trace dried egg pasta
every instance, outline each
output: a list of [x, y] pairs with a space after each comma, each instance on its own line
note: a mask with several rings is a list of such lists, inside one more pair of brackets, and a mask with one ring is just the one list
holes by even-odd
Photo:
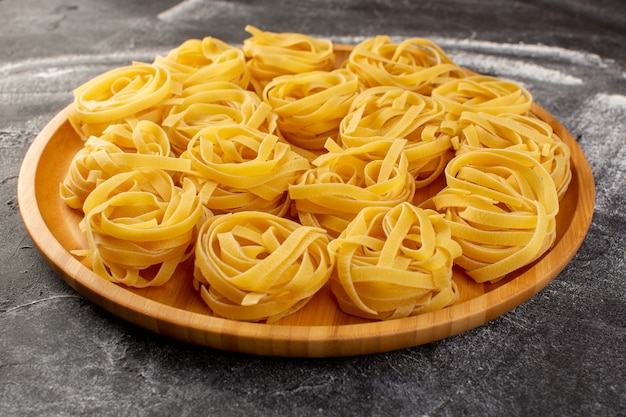
[[208, 220], [201, 229], [197, 240], [194, 274], [194, 286], [216, 315], [227, 318], [246, 321], [265, 321], [272, 323], [304, 306], [327, 281], [333, 269], [334, 261], [327, 250], [328, 238], [323, 229], [303, 226], [291, 220], [261, 212], [242, 212], [216, 216]]
[[255, 91], [261, 96], [265, 85], [274, 78], [280, 75], [305, 73], [315, 71], [331, 71], [335, 62], [334, 48], [331, 41], [316, 38], [298, 33], [277, 33], [264, 31], [249, 25], [244, 29], [253, 36], [244, 40], [243, 50], [248, 60], [248, 65], [251, 75], [251, 83]]
[[310, 167], [308, 160], [293, 152], [287, 144], [280, 142], [278, 136], [240, 125], [218, 125], [207, 127], [198, 132], [190, 142], [187, 151], [182, 154], [180, 158], [191, 160], [193, 172], [184, 175], [197, 185], [203, 204], [217, 214], [239, 211], [259, 211], [282, 215], [286, 213], [290, 202], [287, 192], [289, 185], [295, 182], [298, 176]]
[[333, 71], [316, 71], [299, 74], [278, 76], [265, 87], [262, 99], [270, 105], [278, 117], [277, 123], [281, 133], [289, 142], [305, 149], [322, 149], [328, 138], [337, 139], [340, 123], [349, 110], [352, 102], [359, 90], [358, 79], [351, 73], [341, 69]]
[[174, 172], [190, 171], [191, 162], [173, 157], [170, 152], [170, 143], [163, 129], [152, 121], [138, 121], [134, 127], [128, 124], [122, 125], [111, 125], [105, 129], [101, 136], [92, 136], [85, 142], [84, 146], [73, 158], [64, 181], [60, 186], [60, 195], [67, 205], [76, 209], [81, 209], [85, 200], [98, 184], [116, 174], [131, 171], [136, 168], [144, 168], [148, 167], [159, 168]]
[[422, 206], [427, 207], [431, 205], [438, 211], [443, 213], [451, 229], [452, 238], [460, 244], [463, 254], [455, 261], [477, 282], [494, 282], [535, 260], [551, 247], [556, 237], [556, 215], [559, 207], [556, 189], [549, 174], [542, 165], [528, 154], [511, 150], [490, 149], [467, 152], [455, 157], [447, 166], [445, 172], [447, 186]]
[[418, 38], [407, 39], [398, 44], [392, 42], [388, 36], [380, 35], [364, 41], [355, 46], [344, 64], [345, 68], [356, 74], [365, 88], [380, 86], [394, 86], [428, 95], [437, 86], [453, 79], [465, 77], [465, 73], [450, 59], [440, 47], [428, 39]]
[[458, 297], [457, 285], [452, 279], [453, 260], [461, 255], [461, 248], [451, 237], [450, 228], [441, 215], [433, 210], [424, 210], [406, 202], [393, 207], [370, 207], [363, 209], [339, 236], [329, 244], [329, 249], [336, 258], [336, 271], [331, 278], [331, 288], [337, 299], [341, 309], [350, 314], [367, 318], [384, 320], [393, 319], [440, 309], [454, 302]]
[[85, 216], [80, 224], [81, 230], [86, 233], [90, 248], [85, 251], [74, 251], [78, 255], [89, 255], [95, 273], [113, 282], [139, 288], [163, 285], [172, 277], [178, 265], [192, 255], [198, 226], [203, 221], [204, 211], [191, 181], [184, 181], [182, 188], [175, 185], [170, 175], [163, 170], [153, 169], [138, 169], [117, 174], [98, 185], [88, 196], [83, 207]]
[[77, 133], [85, 140], [91, 136], [100, 136], [109, 125], [142, 120], [147, 120], [159, 123], [161, 121], [163, 109], [161, 105], [164, 100], [171, 97], [173, 93], [180, 91], [180, 85], [172, 80], [170, 73], [166, 70], [154, 65], [142, 63], [136, 63], [131, 65], [111, 70], [94, 78], [74, 90], [74, 100], [72, 108], [68, 114], [68, 118]]

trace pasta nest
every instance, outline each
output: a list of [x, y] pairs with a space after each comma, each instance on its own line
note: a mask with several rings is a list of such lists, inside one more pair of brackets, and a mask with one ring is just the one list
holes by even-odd
[[83, 207], [85, 215], [79, 226], [88, 237], [89, 249], [85, 255], [91, 254], [92, 267], [95, 273], [113, 282], [140, 288], [162, 285], [172, 277], [178, 265], [192, 255], [198, 227], [204, 221], [205, 213], [191, 181], [184, 181], [182, 188], [175, 185], [170, 175], [163, 170], [143, 168], [117, 174], [103, 182], [88, 196]]
[[554, 133], [552, 127], [547, 123], [535, 117], [515, 114], [501, 114], [496, 116], [486, 113], [463, 112], [459, 120], [459, 143], [455, 143], [456, 154], [482, 149], [507, 149], [522, 152], [531, 156], [539, 162], [550, 175], [555, 184], [558, 197], [561, 199], [565, 193], [571, 180], [570, 151], [566, 144]]
[[349, 314], [372, 319], [393, 319], [440, 309], [454, 302], [458, 297], [457, 287], [452, 278], [453, 260], [461, 255], [461, 248], [451, 237], [450, 228], [441, 214], [429, 209], [421, 209], [409, 203], [402, 203], [394, 207], [370, 207], [363, 209], [339, 236], [329, 244], [329, 249], [336, 258], [336, 271], [331, 278], [331, 287], [341, 309]]
[[314, 167], [301, 175], [295, 184], [289, 187], [289, 194], [294, 203], [296, 213], [303, 225], [325, 228], [331, 236], [336, 237], [343, 231], [349, 222], [363, 209], [370, 206], [384, 206], [391, 207], [403, 202], [412, 200], [415, 193], [415, 181], [408, 171], [408, 163], [404, 150], [406, 139], [375, 141], [358, 147], [344, 149], [329, 139], [326, 146], [328, 152], [318, 157], [313, 163]]
[[297, 74], [315, 71], [329, 71], [333, 69], [335, 62], [334, 46], [330, 40], [321, 39], [298, 33], [278, 33], [263, 31], [249, 25], [244, 29], [252, 35], [243, 42], [243, 51], [248, 60], [247, 64], [251, 74], [251, 85], [258, 95], [262, 96], [265, 85], [275, 77], [288, 74]]
[[247, 89], [251, 78], [246, 62], [246, 58], [242, 50], [212, 37], [206, 37], [202, 39], [190, 39], [184, 42], [178, 47], [171, 50], [165, 57], [158, 56], [153, 63], [168, 70], [176, 80], [180, 81], [184, 88], [199, 84], [204, 84], [208, 80], [229, 82]]
[[164, 109], [163, 102], [177, 92], [180, 92], [180, 84], [174, 81], [168, 71], [155, 65], [140, 63], [130, 65], [108, 71], [90, 80], [74, 90], [74, 101], [71, 110], [68, 114], [68, 118], [77, 133], [85, 140], [92, 136], [100, 136], [107, 127], [112, 124], [122, 124], [139, 120], [147, 120], [160, 123]]
[[222, 214], [231, 212], [256, 210], [283, 216], [288, 210], [290, 202], [287, 192], [290, 185], [294, 183], [298, 177], [310, 167], [309, 161], [291, 150], [289, 145], [280, 141], [276, 135], [265, 133], [255, 129], [241, 125], [217, 125], [203, 128], [191, 139], [187, 151], [182, 154], [180, 158], [191, 160], [192, 172], [182, 175], [196, 183], [203, 204], [215, 214]]
[[322, 149], [327, 139], [337, 140], [340, 123], [349, 110], [353, 100], [359, 91], [358, 80], [354, 74], [342, 69], [331, 71], [316, 71], [308, 73], [278, 76], [268, 83], [263, 92], [263, 100], [270, 105], [278, 117], [277, 123], [281, 133], [289, 142], [306, 149]]
[[430, 40], [422, 38], [413, 38], [407, 39], [398, 44], [392, 42], [388, 36], [380, 35], [364, 41], [355, 46], [344, 66], [348, 70], [355, 73], [365, 88], [375, 87], [383, 85], [398, 87], [427, 95], [437, 86], [453, 79], [462, 78], [466, 76], [465, 72], [453, 62], [439, 46]]
[[168, 134], [174, 152], [179, 155], [186, 150], [190, 140], [203, 128], [212, 125], [239, 124], [260, 130], [267, 133], [275, 133], [277, 127], [276, 116], [269, 105], [263, 102], [254, 92], [248, 91], [233, 83], [222, 81], [213, 81], [195, 85], [185, 88], [169, 109], [162, 123]]
[[349, 113], [341, 120], [339, 137], [341, 144], [347, 147], [354, 147], [382, 139], [402, 138], [407, 140], [405, 148], [408, 161], [408, 170], [417, 180], [417, 189], [426, 186], [437, 178], [453, 155], [452, 148], [452, 140], [457, 134], [457, 123], [445, 120], [445, 112], [442, 104], [427, 96], [400, 88], [389, 86], [380, 86], [365, 89], [353, 101]]
[[512, 150], [488, 149], [462, 153], [454, 158], [446, 167], [445, 174], [447, 186], [422, 207], [434, 206], [437, 211], [444, 213], [446, 220], [450, 226], [452, 237], [462, 247], [462, 256], [455, 261], [477, 282], [495, 282], [517, 269], [537, 259], [551, 247], [556, 237], [556, 216], [559, 205], [557, 191], [549, 174], [541, 164], [530, 155]]
[[208, 220], [201, 229], [197, 240], [194, 273], [194, 287], [199, 290], [203, 299], [217, 316], [244, 321], [265, 321], [271, 323], [302, 308], [328, 280], [334, 265], [334, 260], [328, 252], [327, 247], [329, 241], [323, 229], [303, 226], [291, 220], [265, 213], [242, 212], [215, 216]]
[[149, 167], [165, 169], [172, 173], [189, 170], [191, 165], [189, 161], [185, 161], [172, 156], [170, 150], [170, 143], [164, 130], [158, 124], [144, 120], [136, 122], [133, 127], [129, 124], [119, 124], [111, 125], [105, 129], [101, 136], [92, 136], [85, 142], [83, 147], [74, 155], [65, 178], [60, 187], [60, 195], [67, 205], [75, 209], [81, 209], [88, 195], [102, 182], [116, 174], [131, 171], [136, 168], [143, 167]]
[[432, 97], [442, 103], [445, 107], [448, 119], [457, 120], [464, 111], [479, 112], [495, 115], [505, 113], [509, 113], [522, 115], [528, 113], [533, 102], [532, 94], [526, 89], [517, 83], [495, 77], [479, 75], [449, 81], [436, 87], [431, 93]]

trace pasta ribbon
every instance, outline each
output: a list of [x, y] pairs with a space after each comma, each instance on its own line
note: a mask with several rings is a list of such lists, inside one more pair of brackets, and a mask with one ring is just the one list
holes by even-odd
[[117, 68], [104, 73], [92, 79], [74, 90], [74, 100], [73, 105], [68, 115], [68, 119], [78, 134], [85, 140], [91, 136], [100, 136], [104, 130], [111, 124], [130, 123], [134, 120], [147, 120], [160, 123], [163, 109], [160, 105], [162, 101], [171, 96], [173, 91], [177, 91], [177, 84], [173, 82], [169, 72], [164, 69], [154, 65], [142, 63], [134, 63], [133, 65]]
[[207, 127], [201, 130], [191, 139], [187, 151], [182, 154], [181, 158], [191, 160], [193, 172], [184, 175], [195, 183], [199, 191], [203, 204], [217, 214], [241, 211], [262, 211], [282, 216], [287, 212], [290, 202], [287, 192], [289, 185], [295, 182], [298, 176], [310, 168], [309, 161], [291, 150], [288, 144], [280, 142], [278, 137], [243, 125], [217, 125]]
[[202, 39], [189, 39], [178, 47], [170, 50], [166, 57], [158, 56], [153, 63], [168, 70], [174, 77], [182, 82], [184, 88], [194, 85], [215, 81], [231, 82], [245, 89], [249, 86], [250, 78], [250, 73], [247, 66], [245, 56], [240, 48], [236, 48], [218, 39], [206, 37]]
[[136, 123], [134, 127], [129, 124], [117, 125], [111, 125], [105, 129], [101, 136], [92, 136], [84, 143], [84, 147], [74, 155], [66, 176], [60, 187], [60, 195], [67, 205], [75, 209], [81, 209], [88, 195], [102, 182], [116, 174], [131, 171], [136, 168], [144, 168], [149, 167], [162, 169], [172, 172], [182, 172], [191, 170], [191, 165], [189, 161], [179, 159], [171, 156], [170, 143], [166, 134], [160, 126], [152, 122], [144, 120]]
[[459, 119], [461, 133], [459, 138], [460, 142], [457, 149], [457, 154], [479, 149], [509, 149], [528, 153], [542, 165], [550, 175], [555, 184], [559, 200], [563, 197], [571, 179], [570, 151], [566, 144], [554, 133], [552, 128], [549, 124], [531, 116], [511, 114], [503, 114], [496, 116], [486, 113], [480, 113], [464, 112]]
[[381, 140], [357, 147], [344, 149], [329, 139], [326, 145], [328, 152], [318, 157], [313, 163], [314, 167], [303, 174], [294, 185], [289, 186], [289, 195], [295, 203], [296, 212], [302, 224], [324, 228], [333, 237], [338, 236], [352, 219], [363, 209], [370, 206], [380, 206], [391, 207], [405, 201], [411, 201], [415, 192], [415, 182], [408, 170], [408, 162], [404, 151], [405, 139]]
[[365, 88], [380, 86], [394, 86], [427, 95], [437, 86], [453, 79], [464, 78], [466, 74], [445, 53], [438, 45], [428, 39], [418, 38], [407, 39], [396, 45], [388, 36], [380, 35], [363, 41], [354, 47], [344, 65], [349, 71], [355, 73]]
[[170, 109], [162, 124], [169, 136], [174, 152], [179, 155], [186, 150], [190, 140], [203, 128], [212, 125], [240, 124], [269, 133], [275, 133], [277, 126], [277, 117], [268, 104], [263, 102], [254, 92], [248, 91], [235, 84], [222, 81], [194, 85], [184, 89], [179, 99]]
[[252, 212], [240, 212], [232, 214], [218, 215], [208, 220], [203, 226], [197, 238], [194, 274], [194, 287], [199, 290], [203, 299], [217, 316], [238, 320], [274, 322], [302, 308], [328, 280], [334, 265], [334, 259], [327, 253], [328, 238], [322, 229], [303, 226], [293, 221], [266, 213]]
[[172, 277], [178, 265], [192, 255], [199, 224], [203, 221], [205, 213], [191, 181], [184, 181], [182, 187], [177, 187], [168, 173], [158, 169], [138, 169], [117, 174], [98, 185], [85, 201], [83, 208], [85, 215], [80, 224], [81, 230], [86, 233], [90, 249], [85, 253], [91, 256], [93, 272], [113, 282], [139, 288], [163, 285]]
[[556, 237], [556, 216], [559, 206], [556, 188], [549, 174], [541, 164], [527, 153], [504, 149], [488, 149], [462, 153], [454, 158], [445, 169], [447, 186], [422, 206], [427, 208], [431, 205], [444, 215], [451, 228], [452, 238], [460, 244], [463, 254], [455, 261], [477, 282], [494, 282], [537, 259], [551, 247]]
[[449, 119], [457, 119], [466, 111], [487, 113], [493, 115], [508, 113], [523, 115], [529, 113], [533, 98], [529, 91], [517, 83], [489, 76], [478, 75], [449, 81], [436, 87], [432, 92], [432, 97], [444, 104]]
[[405, 148], [409, 166], [409, 171], [417, 180], [416, 187], [420, 188], [426, 186], [437, 178], [453, 155], [452, 148], [452, 138], [456, 136], [457, 123], [445, 121], [444, 107], [438, 102], [427, 96], [400, 88], [388, 86], [367, 88], [354, 99], [350, 111], [341, 122], [339, 136], [342, 144], [349, 147], [357, 146], [383, 139], [403, 138], [408, 141]]
[[417, 208], [407, 201], [394, 207], [369, 207], [362, 210], [337, 239], [330, 242], [329, 250], [336, 258], [336, 271], [331, 277], [331, 287], [341, 309], [346, 313], [366, 318], [385, 320], [399, 318], [440, 309], [453, 303], [458, 297], [457, 287], [452, 278], [453, 260], [461, 255], [461, 248], [451, 237], [450, 228], [441, 215], [433, 210]]
[[322, 149], [327, 139], [337, 140], [339, 125], [344, 117], [349, 111], [352, 101], [359, 91], [358, 79], [351, 73], [341, 69], [332, 71], [315, 71], [306, 73], [280, 76], [273, 79], [265, 88], [263, 92], [263, 100], [271, 106], [278, 117], [278, 124], [281, 133], [289, 142], [306, 149]]
[[335, 62], [334, 46], [330, 40], [319, 39], [299, 33], [277, 33], [264, 31], [249, 25], [244, 29], [253, 36], [244, 40], [243, 47], [243, 52], [248, 59], [247, 63], [251, 74], [251, 84], [260, 97], [267, 83], [277, 76], [289, 74], [297, 74], [315, 71], [331, 71]]

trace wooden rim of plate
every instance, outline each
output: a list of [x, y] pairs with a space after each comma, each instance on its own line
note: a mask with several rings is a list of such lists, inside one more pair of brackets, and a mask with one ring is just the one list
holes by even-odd
[[57, 273], [76, 291], [95, 304], [131, 323], [165, 336], [208, 347], [229, 351], [270, 356], [295, 357], [325, 357], [361, 355], [407, 348], [443, 339], [479, 326], [509, 311], [527, 300], [542, 289], [564, 269], [582, 244], [592, 219], [595, 196], [595, 186], [590, 166], [578, 144], [562, 125], [540, 106], [533, 104], [532, 111], [541, 119], [549, 123], [571, 149], [572, 180], [564, 198], [568, 203], [567, 210], [562, 210], [557, 217], [557, 240], [551, 250], [538, 260], [501, 284], [492, 286], [483, 293], [438, 311], [387, 321], [368, 321], [349, 324], [332, 324], [310, 325], [250, 323], [220, 318], [166, 304], [99, 277], [70, 253], [63, 244], [66, 228], [73, 229], [62, 221], [52, 231], [44, 216], [63, 216], [63, 213], [50, 213], [50, 201], [60, 200], [58, 188], [44, 180], [64, 167], [49, 160], [61, 155], [68, 156], [61, 136], [72, 133], [67, 117], [69, 106], [55, 116], [37, 136], [27, 151], [19, 172], [17, 191], [19, 207], [26, 228], [36, 246]]

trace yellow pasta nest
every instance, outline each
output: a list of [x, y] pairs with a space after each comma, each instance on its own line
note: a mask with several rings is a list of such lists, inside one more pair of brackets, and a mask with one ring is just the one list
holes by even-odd
[[497, 116], [486, 113], [463, 112], [459, 120], [460, 141], [456, 146], [456, 154], [483, 149], [506, 149], [518, 151], [531, 156], [539, 162], [550, 175], [555, 184], [559, 200], [563, 197], [571, 180], [570, 151], [563, 141], [554, 133], [551, 126], [535, 117], [513, 114], [502, 114]]
[[334, 261], [327, 249], [329, 240], [323, 229], [303, 226], [293, 221], [269, 214], [244, 212], [216, 216], [208, 220], [201, 229], [197, 240], [194, 274], [194, 285], [204, 300], [216, 315], [227, 318], [246, 321], [265, 321], [271, 323], [302, 308], [327, 281], [333, 269]]
[[289, 195], [294, 200], [296, 212], [302, 224], [325, 228], [331, 236], [336, 237], [345, 229], [347, 225], [362, 209], [372, 206], [380, 206], [393, 207], [400, 203], [412, 200], [415, 192], [415, 182], [408, 170], [408, 162], [404, 151], [405, 139], [381, 140], [357, 147], [345, 149], [330, 140], [327, 144], [327, 152], [312, 162], [315, 167], [304, 173], [295, 184], [289, 187]]
[[462, 247], [462, 256], [455, 261], [477, 282], [494, 282], [537, 259], [551, 247], [556, 238], [556, 216], [559, 205], [555, 186], [549, 174], [541, 164], [528, 154], [510, 150], [489, 149], [463, 153], [455, 157], [447, 166], [445, 172], [447, 186], [423, 206], [427, 207], [431, 204], [439, 211], [445, 214], [445, 219], [450, 225], [452, 237]]
[[190, 142], [187, 151], [182, 154], [180, 158], [191, 160], [192, 172], [184, 175], [196, 184], [203, 204], [216, 214], [241, 211], [260, 211], [280, 215], [287, 213], [290, 201], [287, 193], [289, 185], [295, 182], [298, 176], [310, 167], [308, 160], [293, 152], [288, 144], [280, 142], [278, 137], [252, 128], [240, 125], [218, 125], [205, 127], [194, 136]]
[[418, 208], [409, 203], [403, 203], [393, 207], [370, 207], [363, 209], [339, 236], [329, 244], [329, 249], [336, 258], [336, 270], [331, 279], [331, 288], [342, 310], [353, 315], [375, 319], [393, 319], [440, 309], [454, 302], [458, 296], [457, 288], [452, 278], [453, 260], [461, 255], [461, 248], [451, 237], [450, 228], [441, 215], [435, 211]]
[[240, 124], [269, 133], [274, 133], [277, 127], [276, 116], [269, 105], [265, 103], [253, 92], [244, 89], [233, 83], [221, 81], [216, 81], [195, 85], [185, 88], [169, 110], [162, 123], [170, 139], [174, 153], [179, 155], [187, 149], [190, 140], [203, 128], [211, 125]]
[[381, 86], [366, 89], [354, 99], [350, 111], [341, 121], [339, 139], [345, 147], [357, 147], [377, 140], [402, 138], [407, 140], [405, 148], [408, 161], [408, 170], [416, 179], [417, 189], [426, 186], [440, 175], [449, 159], [453, 156], [452, 147], [452, 139], [457, 135], [457, 123], [444, 120], [445, 115], [444, 108], [440, 103], [427, 96], [397, 87]]
[[85, 143], [83, 148], [73, 157], [67, 174], [60, 188], [61, 197], [69, 207], [81, 210], [87, 196], [103, 181], [116, 174], [131, 171], [136, 168], [144, 168], [148, 167], [159, 168], [175, 172], [189, 171], [191, 166], [190, 162], [173, 157], [170, 152], [170, 143], [168, 137], [160, 126], [152, 122], [144, 120], [136, 123], [134, 127], [129, 124], [111, 125], [105, 129], [101, 136], [92, 136]]
[[355, 46], [348, 59], [344, 64], [345, 68], [356, 74], [365, 88], [380, 86], [394, 86], [428, 95], [435, 87], [453, 79], [465, 77], [465, 73], [452, 61], [438, 45], [428, 39], [418, 38], [407, 39], [398, 44], [392, 42], [388, 36], [380, 35], [364, 41]]
[[160, 123], [163, 111], [162, 102], [180, 90], [180, 85], [174, 82], [169, 71], [154, 65], [141, 63], [135, 64], [111, 70], [96, 77], [74, 90], [74, 104], [67, 117], [77, 133], [84, 139], [94, 136], [100, 136], [109, 125], [144, 120]]
[[340, 123], [349, 111], [352, 101], [359, 91], [358, 78], [345, 70], [339, 69], [332, 71], [316, 71], [291, 75], [285, 75], [274, 78], [265, 88], [263, 92], [263, 100], [269, 104], [277, 115], [280, 132], [289, 142], [303, 148], [313, 150], [322, 149], [328, 138], [337, 140]]
[[291, 74], [298, 74], [316, 71], [332, 71], [335, 61], [334, 47], [331, 41], [316, 38], [298, 33], [277, 33], [260, 30], [248, 24], [245, 29], [253, 36], [244, 40], [243, 50], [248, 60], [248, 67], [252, 76], [251, 83], [254, 90], [261, 96], [265, 85], [277, 76]]
[[233, 83], [243, 88], [247, 88], [250, 81], [250, 75], [243, 52], [240, 48], [236, 48], [218, 39], [206, 37], [202, 39], [189, 39], [178, 47], [171, 50], [166, 57], [157, 56], [154, 62], [155, 65], [162, 67], [169, 71], [175, 79], [181, 82], [185, 88], [194, 85], [209, 82], [221, 81]]
[[191, 181], [184, 181], [182, 188], [175, 185], [170, 175], [163, 170], [153, 169], [136, 169], [117, 174], [100, 184], [87, 198], [83, 207], [85, 215], [80, 224], [81, 230], [86, 233], [90, 245], [87, 253], [75, 252], [79, 255], [90, 255], [93, 270], [99, 275], [113, 282], [140, 288], [162, 285], [171, 278], [179, 264], [192, 255], [198, 226], [203, 221], [204, 211]]
[[433, 98], [444, 104], [449, 119], [457, 120], [464, 111], [488, 113], [494, 115], [507, 113], [518, 114], [525, 114], [529, 112], [533, 100], [530, 92], [520, 85], [514, 82], [489, 76], [478, 75], [449, 81], [436, 87], [431, 94]]

